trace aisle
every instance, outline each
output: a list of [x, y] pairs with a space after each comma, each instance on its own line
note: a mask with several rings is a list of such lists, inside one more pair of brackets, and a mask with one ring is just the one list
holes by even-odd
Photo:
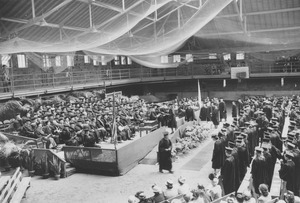
[[200, 151], [189, 161], [181, 167], [182, 170], [186, 170], [199, 171], [209, 162], [211, 161], [212, 154], [214, 143], [212, 140], [210, 140], [208, 145], [205, 147]]

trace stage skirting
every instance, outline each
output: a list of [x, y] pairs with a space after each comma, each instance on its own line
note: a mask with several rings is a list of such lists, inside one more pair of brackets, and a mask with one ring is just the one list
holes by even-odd
[[[163, 133], [166, 129], [163, 127], [151, 132], [140, 138], [126, 145], [116, 149], [109, 149], [89, 147], [83, 147], [65, 146], [63, 149], [65, 156], [65, 160], [70, 163], [76, 167], [77, 171], [92, 173], [96, 173], [106, 175], [112, 175], [114, 176], [123, 175], [136, 166], [139, 162], [142, 159], [157, 146], [159, 142], [163, 137]], [[174, 135], [171, 140], [175, 142], [176, 138], [180, 137], [182, 132], [187, 125], [192, 125], [193, 122], [185, 123], [184, 118], [179, 118], [181, 119], [177, 119], [177, 125], [178, 129], [176, 130]]]
[[90, 147], [83, 147], [65, 146], [63, 149], [65, 156], [66, 161], [69, 162], [76, 167], [77, 171], [107, 175], [112, 175], [114, 176], [123, 175], [136, 166], [140, 160], [146, 156], [158, 143], [161, 138], [163, 137], [162, 132], [166, 129], [162, 128], [156, 130], [127, 145], [120, 148], [114, 149], [106, 149]]

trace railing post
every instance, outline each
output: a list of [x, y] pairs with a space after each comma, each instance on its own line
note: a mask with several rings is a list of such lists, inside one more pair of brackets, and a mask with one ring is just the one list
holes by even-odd
[[149, 70], [150, 68], [149, 73], [149, 77], [152, 77], [152, 72], [150, 67]]
[[131, 69], [129, 69], [128, 73], [128, 77], [131, 78]]
[[36, 89], [35, 86], [36, 88], [35, 79], [35, 73], [31, 76], [33, 76], [33, 87], [34, 91]]
[[142, 66], [139, 67], [141, 67], [140, 70], [141, 78], [143, 78], [143, 73]]
[[53, 74], [52, 72], [52, 86], [55, 87], [54, 72]]
[[119, 79], [121, 79], [122, 78], [121, 73], [121, 69], [119, 69]]

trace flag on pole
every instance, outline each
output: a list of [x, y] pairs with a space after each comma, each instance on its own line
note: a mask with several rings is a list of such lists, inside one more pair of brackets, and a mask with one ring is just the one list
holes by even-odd
[[198, 96], [199, 108], [201, 108], [201, 93], [199, 79], [198, 81]]
[[115, 93], [113, 93], [113, 123], [111, 136], [112, 136], [111, 142], [113, 142], [115, 146], [116, 149], [117, 137], [117, 129], [116, 122], [115, 107]]

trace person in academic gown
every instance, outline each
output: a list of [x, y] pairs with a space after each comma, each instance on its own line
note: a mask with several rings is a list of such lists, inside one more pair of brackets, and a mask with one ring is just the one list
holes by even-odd
[[167, 170], [171, 173], [173, 173], [172, 168], [171, 152], [172, 150], [172, 143], [168, 136], [168, 132], [165, 132], [163, 133], [164, 137], [160, 140], [158, 148], [159, 162], [159, 172], [163, 173], [163, 170]]
[[286, 189], [291, 191], [295, 193], [296, 192], [296, 188], [295, 171], [295, 164], [292, 160], [292, 159], [294, 156], [292, 152], [287, 150], [284, 156], [284, 160], [281, 160], [281, 167], [279, 171], [279, 177], [284, 181], [286, 181]]
[[201, 107], [199, 117], [201, 121], [207, 121], [207, 114], [208, 110], [207, 109], [207, 105], [205, 102], [204, 105]]
[[249, 166], [249, 154], [247, 149], [246, 148], [244, 141], [241, 139], [237, 139], [236, 141], [238, 157], [239, 161], [239, 172], [240, 180], [243, 180], [245, 175], [247, 171], [247, 167]]
[[225, 161], [226, 156], [225, 155], [225, 145], [224, 134], [221, 132], [219, 132], [218, 135], [218, 139], [215, 141], [214, 146], [212, 158], [212, 167], [215, 171], [215, 172], [222, 167]]
[[234, 158], [231, 154], [232, 152], [232, 148], [228, 147], [225, 148], [226, 157], [227, 157], [224, 164], [221, 169], [221, 176], [225, 195], [235, 191], [236, 189], [236, 187], [235, 182], [236, 184], [235, 178], [236, 180], [235, 173], [235, 162]]
[[267, 164], [265, 159], [262, 153], [263, 151], [263, 149], [259, 147], [256, 147], [255, 150], [255, 156], [252, 163], [251, 171], [253, 182], [253, 186], [255, 190], [256, 193], [259, 194], [259, 185], [263, 183], [267, 184], [268, 180], [267, 171]]

